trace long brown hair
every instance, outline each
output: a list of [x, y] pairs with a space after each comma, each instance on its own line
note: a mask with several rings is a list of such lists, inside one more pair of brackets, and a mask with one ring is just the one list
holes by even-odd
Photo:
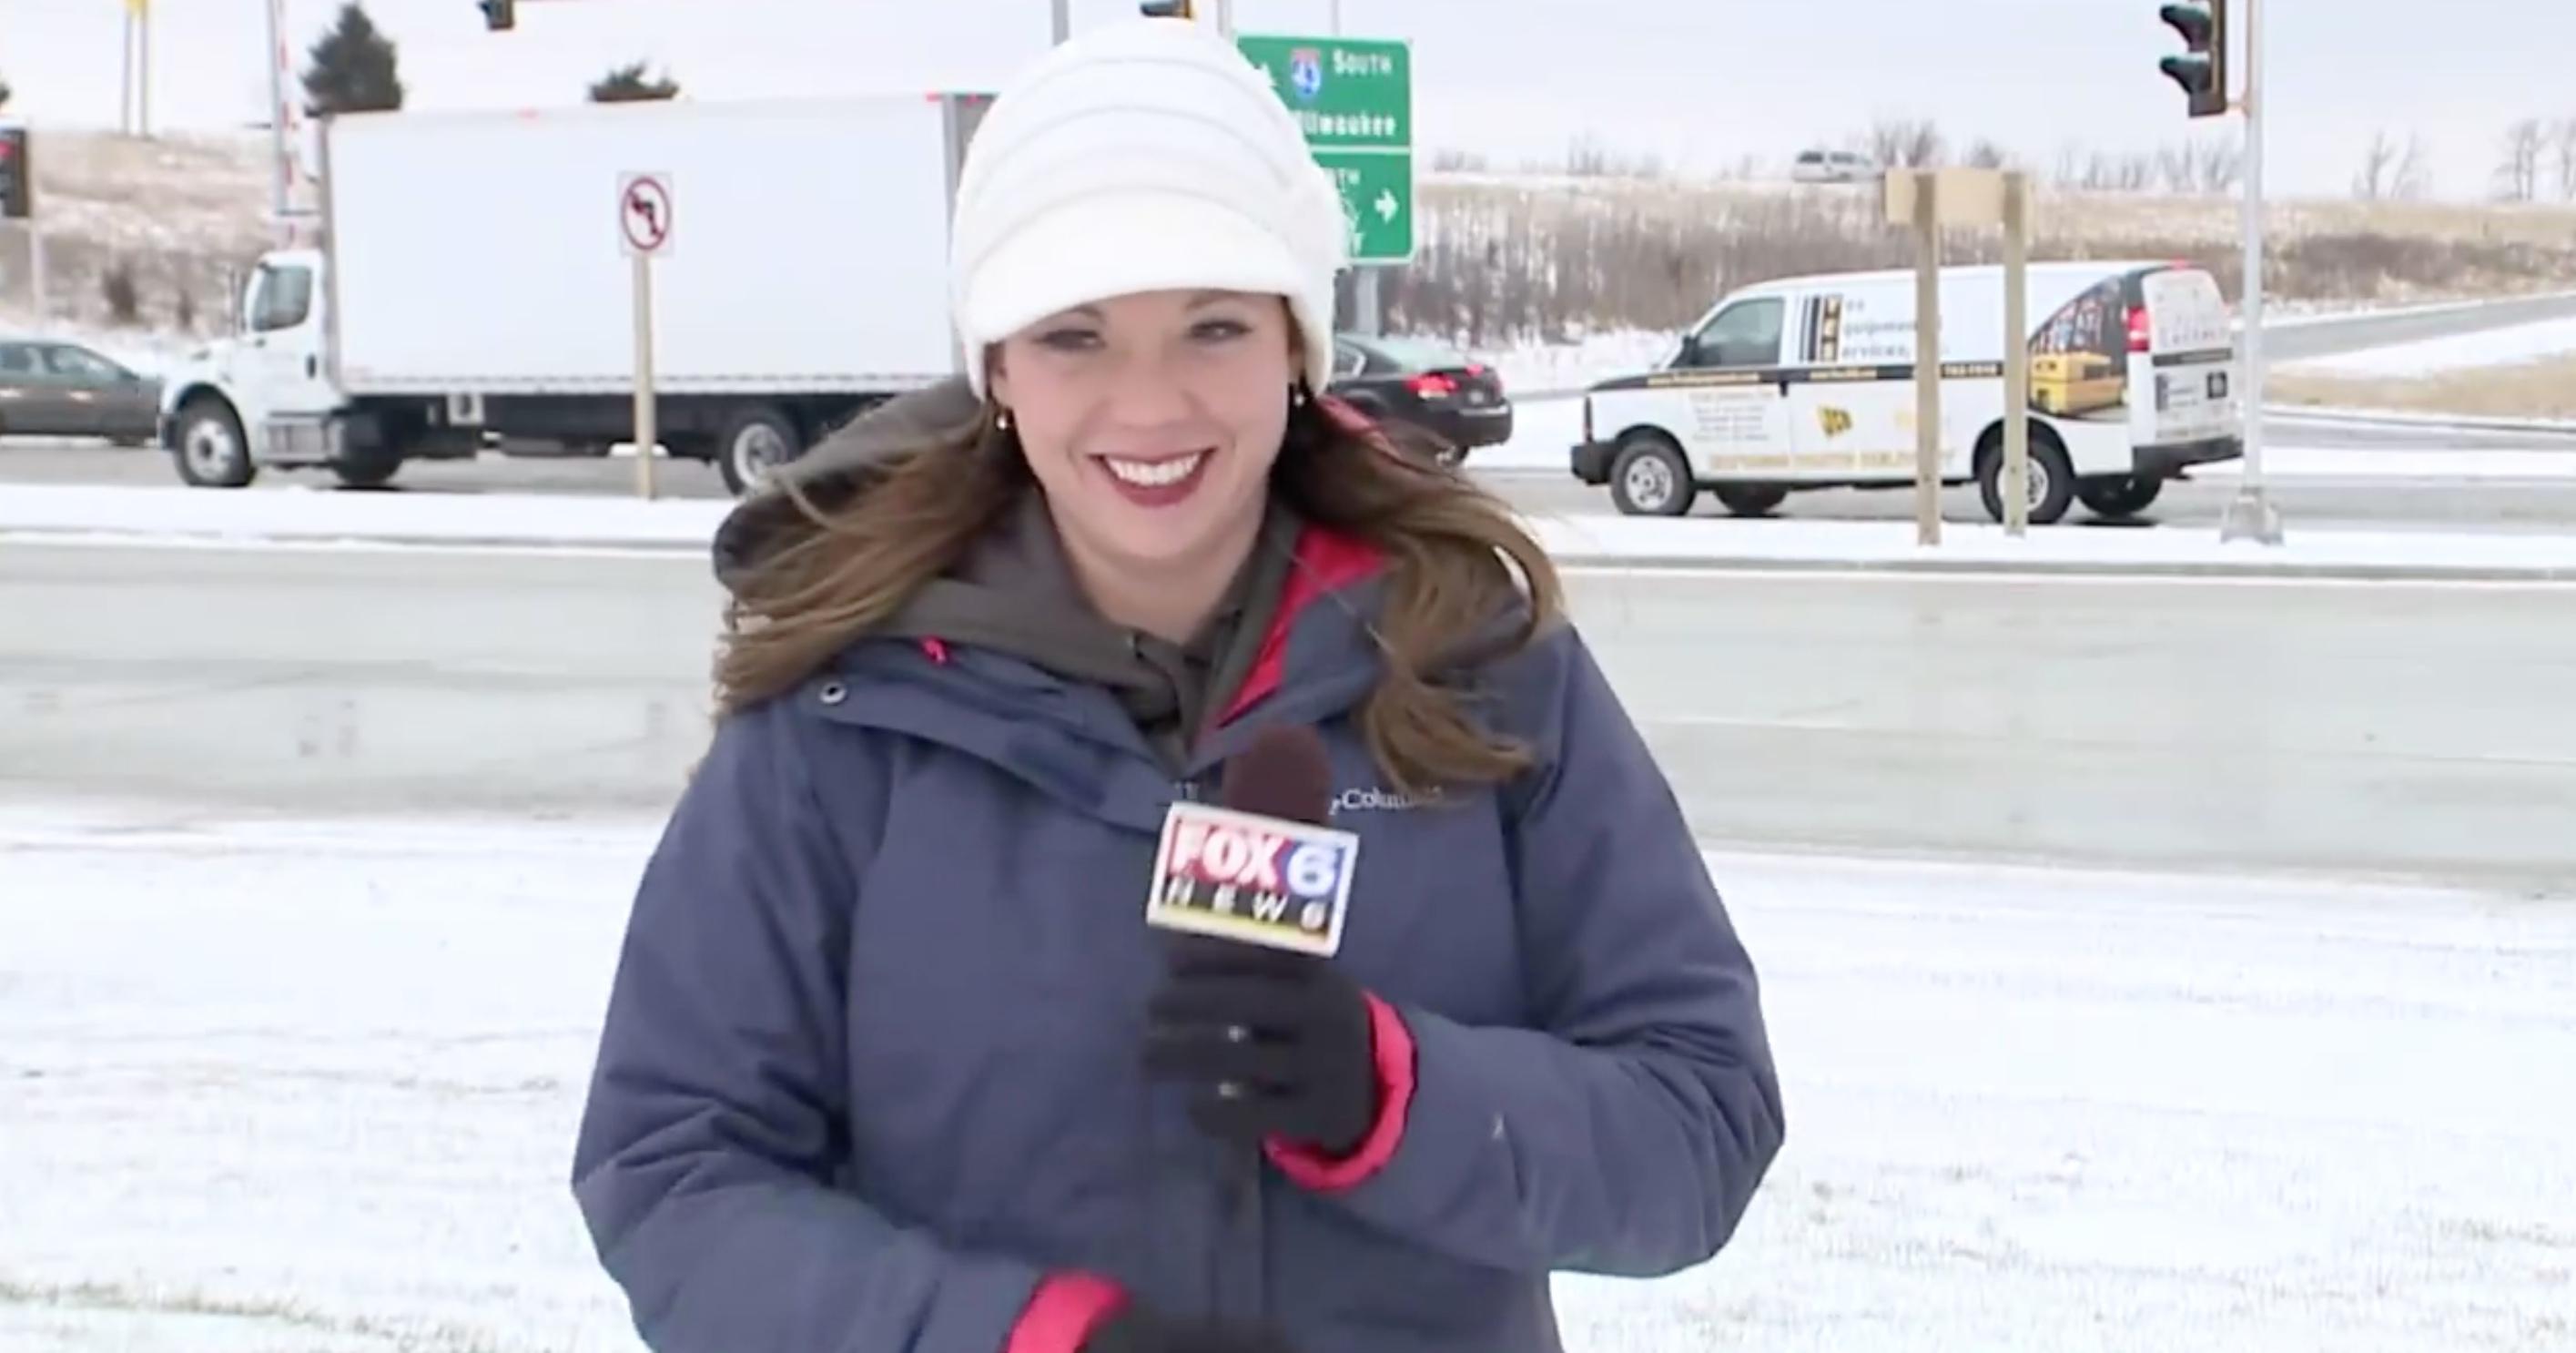
[[[1507, 615], [1518, 612], [1498, 648], [1523, 646], [1563, 616], [1562, 584], [1545, 552], [1504, 503], [1428, 455], [1313, 398], [1293, 408], [1271, 489], [1306, 520], [1368, 542], [1385, 556], [1387, 587], [1373, 630], [1386, 660], [1384, 674], [1359, 715], [1370, 754], [1394, 788], [1409, 793], [1502, 781], [1530, 764], [1528, 748], [1478, 725], [1456, 664]], [[720, 714], [730, 714], [794, 688], [855, 639], [894, 616], [922, 586], [946, 572], [1001, 515], [1031, 478], [1015, 439], [986, 414], [840, 479], [805, 485], [783, 476], [779, 485], [806, 526], [750, 562], [733, 582], [715, 674]]]

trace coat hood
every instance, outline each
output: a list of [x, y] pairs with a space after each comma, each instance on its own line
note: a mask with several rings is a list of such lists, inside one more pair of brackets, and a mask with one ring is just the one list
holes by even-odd
[[[1215, 713], [1217, 700], [1246, 690], [1283, 604], [1306, 530], [1295, 514], [1274, 501], [1252, 552], [1199, 632], [1181, 644], [1106, 620], [1092, 608], [1075, 581], [1041, 492], [1031, 485], [948, 573], [927, 585], [894, 617], [865, 638], [911, 640], [930, 653], [944, 655], [950, 645], [970, 647], [1032, 665], [1053, 678], [1108, 690], [1161, 760], [1177, 767]], [[842, 506], [880, 481], [884, 471], [910, 454], [953, 446], [972, 433], [983, 410], [963, 379], [954, 379], [879, 405], [782, 471], [822, 507]], [[716, 535], [713, 566], [729, 590], [768, 553], [816, 529], [791, 497], [773, 483], [730, 513]], [[1347, 574], [1355, 562], [1345, 556], [1336, 563]]]
[[842, 505], [871, 485], [908, 452], [957, 443], [973, 431], [983, 415], [983, 405], [961, 375], [881, 403], [814, 446], [805, 455], [773, 471], [772, 478], [739, 503], [721, 523], [714, 537], [713, 564], [716, 577], [730, 592], [737, 590], [742, 575], [768, 553], [815, 529], [794, 500], [778, 484], [790, 480], [823, 507]]
[[[1255, 548], [1203, 630], [1180, 645], [1100, 618], [1079, 592], [1040, 492], [1032, 484], [961, 561], [861, 643], [903, 639], [936, 656], [959, 644], [1033, 666], [1054, 680], [1107, 689], [1166, 765], [1181, 765], [1209, 731], [1288, 685], [1330, 689], [1325, 706], [1356, 698], [1375, 682], [1382, 656], [1375, 628], [1382, 597], [1382, 556], [1372, 544], [1305, 521], [1274, 496]], [[730, 512], [714, 536], [713, 570], [729, 591], [766, 555], [818, 529], [776, 481], [792, 481], [824, 511], [845, 506], [910, 454], [957, 446], [976, 431], [984, 406], [961, 376], [884, 402], [822, 442]], [[1478, 667], [1516, 647], [1527, 610], [1514, 603], [1462, 638], [1437, 666], [1449, 674]], [[1323, 409], [1355, 435], [1386, 440], [1362, 415], [1328, 399]]]

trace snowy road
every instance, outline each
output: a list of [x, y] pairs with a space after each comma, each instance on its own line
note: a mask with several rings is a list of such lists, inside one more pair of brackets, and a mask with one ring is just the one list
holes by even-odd
[[[1788, 1093], [1790, 1145], [1734, 1247], [1708, 1268], [1654, 1283], [1561, 1280], [1569, 1348], [1579, 1353], [1921, 1353], [1925, 1350], [2553, 1353], [2576, 1344], [2576, 1134], [2576, 908], [2502, 896], [1726, 855], [1713, 862], [1761, 967]], [[18, 1353], [635, 1353], [617, 1294], [594, 1269], [565, 1184], [570, 1139], [625, 898], [650, 839], [651, 823], [221, 826], [168, 835], [17, 812], [0, 816], [0, 1345]]]
[[[2576, 532], [2576, 431], [2516, 432], [2399, 424], [2382, 425], [2279, 414], [2272, 419], [2270, 466], [2275, 496], [2294, 528], [2457, 529], [2529, 532]], [[1522, 400], [1514, 442], [1474, 452], [1468, 465], [1523, 511], [1566, 514], [1611, 512], [1607, 489], [1580, 485], [1567, 472], [1568, 448], [1581, 431], [1579, 401]], [[393, 491], [407, 495], [549, 494], [588, 497], [630, 497], [635, 493], [632, 461], [624, 459], [484, 458], [474, 461], [406, 465]], [[0, 444], [0, 494], [10, 485], [84, 484], [163, 487], [178, 483], [166, 454], [12, 440]], [[2171, 484], [2142, 520], [2169, 527], [2213, 531], [2240, 482], [2233, 468], [2218, 465], [2191, 482]], [[1782, 511], [1796, 520], [1910, 521], [1910, 492], [1833, 490], [1796, 495]], [[659, 475], [659, 491], [674, 498], [719, 499], [728, 495], [712, 467], [678, 462]], [[246, 493], [334, 486], [327, 472], [271, 471]], [[1988, 521], [1974, 490], [1956, 488], [1942, 495], [1948, 521]], [[1704, 499], [1699, 514], [1714, 517], [1721, 509]], [[2090, 520], [2079, 507], [2068, 521]]]
[[[2576, 586], [2205, 583], [1593, 571], [1571, 580], [1578, 617], [1664, 761], [1696, 826], [1708, 839], [1775, 847], [1956, 852], [2163, 865], [2376, 870], [2576, 889], [2576, 738]], [[701, 748], [718, 593], [698, 559], [318, 550], [171, 550], [0, 544], [0, 803], [78, 794], [159, 798], [201, 812], [658, 811]]]

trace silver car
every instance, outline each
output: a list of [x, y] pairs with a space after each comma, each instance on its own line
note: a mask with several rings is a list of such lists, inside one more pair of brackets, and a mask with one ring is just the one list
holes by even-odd
[[0, 339], [0, 436], [103, 438], [124, 446], [145, 446], [156, 440], [160, 384], [86, 347], [60, 341]]

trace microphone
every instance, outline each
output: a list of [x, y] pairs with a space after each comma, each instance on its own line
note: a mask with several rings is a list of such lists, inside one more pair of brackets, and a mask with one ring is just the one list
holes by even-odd
[[1323, 741], [1315, 729], [1299, 726], [1266, 729], [1224, 765], [1220, 806], [1176, 801], [1166, 813], [1145, 918], [1153, 926], [1330, 958], [1339, 950], [1359, 843], [1357, 834], [1327, 826], [1331, 816], [1331, 767]]

